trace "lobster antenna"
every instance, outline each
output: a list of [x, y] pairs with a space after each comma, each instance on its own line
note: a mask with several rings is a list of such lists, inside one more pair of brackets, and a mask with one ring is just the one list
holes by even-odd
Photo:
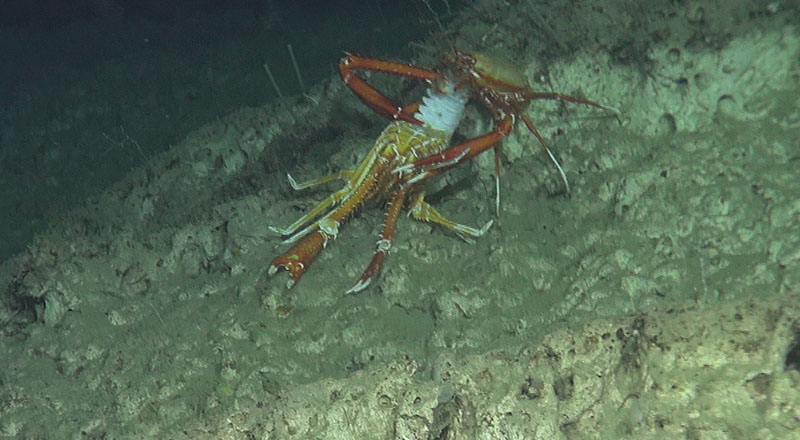
[[566, 193], [568, 194], [570, 193], [570, 189], [567, 177], [559, 161], [548, 147], [544, 145], [544, 148], [551, 160], [554, 164], [558, 170], [565, 187]]
[[534, 135], [538, 140], [540, 144], [544, 149], [558, 170], [565, 187], [566, 193], [569, 194], [570, 190], [569, 184], [565, 173], [560, 163], [548, 146], [544, 139], [536, 128], [531, 120], [523, 113], [519, 111], [519, 114], [524, 123], [527, 127]]

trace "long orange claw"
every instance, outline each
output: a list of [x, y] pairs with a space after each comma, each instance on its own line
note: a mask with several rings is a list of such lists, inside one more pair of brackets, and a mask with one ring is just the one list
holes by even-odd
[[269, 275], [273, 275], [281, 268], [286, 269], [289, 273], [291, 278], [287, 283], [287, 288], [291, 288], [301, 278], [315, 258], [324, 247], [327, 241], [327, 236], [322, 231], [317, 231], [303, 239], [285, 253], [275, 258], [272, 262], [268, 271]]

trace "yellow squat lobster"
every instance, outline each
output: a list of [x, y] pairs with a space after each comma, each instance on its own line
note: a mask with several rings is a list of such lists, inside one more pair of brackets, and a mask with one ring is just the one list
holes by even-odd
[[[367, 155], [355, 170], [347, 170], [299, 185], [289, 176], [291, 186], [298, 190], [336, 179], [343, 179], [346, 184], [288, 227], [270, 229], [288, 238], [283, 243], [295, 243], [293, 247], [272, 261], [268, 274], [273, 275], [280, 269], [288, 270], [290, 277], [286, 287], [291, 287], [301, 278], [320, 251], [339, 234], [339, 227], [367, 201], [376, 199], [388, 202], [385, 222], [372, 260], [349, 293], [364, 290], [380, 271], [391, 245], [400, 213], [405, 206], [414, 219], [441, 224], [467, 240], [482, 236], [492, 224], [492, 220], [478, 228], [457, 223], [447, 219], [424, 200], [426, 180], [467, 161], [492, 147], [499, 148], [500, 143], [511, 131], [518, 116], [538, 140], [556, 166], [565, 185], [567, 181], [563, 170], [533, 123], [523, 112], [530, 100], [551, 99], [583, 104], [609, 110], [614, 110], [589, 100], [556, 93], [540, 93], [530, 90], [522, 73], [485, 56], [456, 50], [444, 58], [442, 70], [431, 70], [415, 66], [346, 54], [339, 66], [342, 79], [369, 107], [393, 121], [384, 129]], [[356, 70], [367, 70], [419, 79], [429, 83], [430, 87], [422, 101], [400, 107], [356, 74]], [[451, 147], [450, 140], [462, 118], [468, 99], [479, 100], [491, 112], [495, 125], [493, 131]]]

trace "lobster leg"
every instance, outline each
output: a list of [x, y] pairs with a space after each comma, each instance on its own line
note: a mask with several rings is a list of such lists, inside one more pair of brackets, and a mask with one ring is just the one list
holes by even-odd
[[[310, 222], [324, 211], [344, 199], [350, 192], [350, 188], [346, 186], [330, 195], [320, 202], [311, 210], [287, 227], [281, 228], [273, 226], [269, 226], [270, 230], [280, 235], [285, 236], [294, 234], [302, 227]], [[346, 170], [311, 181], [298, 184], [291, 176], [287, 174], [291, 185], [294, 190], [301, 190], [336, 179], [348, 179], [352, 174], [353, 170]], [[295, 241], [303, 235], [289, 237], [284, 243], [290, 243]]]
[[[347, 188], [347, 193], [342, 197], [341, 204], [330, 213], [289, 239], [291, 241], [305, 235], [301, 240], [286, 252], [273, 260], [268, 271], [269, 275], [273, 275], [280, 269], [286, 269], [289, 273], [291, 278], [287, 283], [287, 288], [291, 288], [300, 279], [319, 253], [326, 245], [329, 240], [336, 238], [339, 226], [357, 210], [361, 205], [375, 195], [375, 180], [374, 175], [379, 173], [372, 174], [355, 189]], [[306, 234], [314, 230], [310, 235]]]
[[[408, 172], [429, 166], [431, 167], [408, 180], [412, 183], [432, 177], [442, 173], [469, 160], [501, 142], [510, 132], [514, 124], [514, 115], [510, 114], [497, 125], [494, 131], [466, 141], [434, 155], [428, 156], [397, 168], [393, 172]], [[565, 173], [558, 160], [552, 152], [545, 140], [528, 116], [520, 112], [519, 115], [528, 129], [536, 137], [540, 144], [556, 167], [565, 186], [566, 192], [569, 193], [569, 184]], [[605, 109], [605, 107], [587, 100], [586, 103], [598, 106]], [[580, 102], [584, 102], [578, 98], [572, 98]], [[496, 157], [496, 170], [499, 170]]]
[[300, 183], [297, 183], [291, 175], [287, 173], [287, 177], [293, 189], [298, 191], [329, 182], [335, 180], [349, 180], [355, 170], [342, 170], [342, 171], [328, 175], [323, 177]]
[[343, 80], [363, 102], [382, 116], [392, 120], [401, 120], [418, 125], [422, 123], [413, 116], [419, 107], [419, 103], [415, 103], [402, 108], [360, 77], [354, 70], [368, 70], [419, 79], [429, 82], [434, 81], [439, 74], [435, 71], [405, 64], [367, 58], [357, 56], [345, 52], [345, 56], [340, 62], [339, 66], [340, 74]]
[[380, 271], [386, 256], [391, 248], [391, 242], [396, 230], [396, 225], [405, 200], [408, 193], [409, 187], [402, 187], [393, 193], [391, 200], [387, 208], [386, 218], [382, 232], [376, 246], [376, 250], [371, 261], [355, 285], [349, 289], [346, 293], [356, 293], [362, 291], [370, 284], [372, 280]]
[[319, 253], [325, 246], [329, 238], [325, 232], [321, 231], [316, 231], [315, 233], [306, 237], [281, 256], [276, 257], [272, 262], [268, 270], [268, 275], [274, 275], [281, 268], [286, 269], [289, 273], [291, 278], [287, 283], [287, 288], [291, 288], [302, 276]]
[[514, 116], [510, 114], [496, 126], [495, 130], [484, 135], [466, 141], [458, 145], [446, 149], [436, 154], [428, 156], [394, 169], [394, 173], [414, 172], [426, 167], [421, 173], [417, 173], [406, 182], [414, 183], [440, 174], [471, 159], [502, 141], [510, 133], [514, 123]]
[[271, 231], [282, 236], [290, 236], [282, 242], [286, 244], [295, 242], [310, 232], [310, 227], [317, 226], [318, 221], [299, 232], [298, 231], [327, 209], [344, 199], [350, 192], [349, 188], [344, 188], [330, 195], [320, 202], [311, 210], [305, 214], [293, 223], [285, 228], [280, 228], [269, 225]]
[[478, 238], [484, 235], [493, 224], [493, 220], [488, 221], [481, 229], [461, 224], [448, 219], [429, 204], [424, 201], [424, 191], [415, 199], [410, 209], [410, 213], [413, 218], [420, 221], [436, 223], [450, 229], [466, 241], [472, 243], [474, 238]]
[[[536, 137], [540, 144], [556, 167], [565, 186], [566, 192], [569, 193], [569, 184], [564, 170], [544, 139], [529, 117], [522, 112], [520, 108], [513, 108], [513, 113], [509, 114], [497, 124], [494, 131], [447, 149], [440, 153], [422, 158], [398, 168], [393, 172], [405, 172], [419, 169], [423, 167], [430, 166], [426, 171], [411, 178], [409, 182], [415, 182], [432, 177], [469, 160], [502, 141], [510, 132], [514, 124], [514, 115], [519, 115], [530, 132]], [[547, 99], [588, 105], [613, 112], [619, 119], [619, 111], [611, 107], [600, 104], [590, 100], [557, 93], [541, 93], [528, 90], [520, 92], [526, 100]]]
[[520, 114], [523, 121], [527, 127], [534, 135], [558, 170], [561, 178], [564, 184], [566, 193], [570, 192], [569, 184], [565, 173], [558, 160], [554, 155], [534, 124], [525, 114]]
[[346, 170], [305, 183], [299, 184], [290, 176], [290, 183], [295, 190], [302, 189], [336, 179], [347, 179], [347, 185], [320, 202], [311, 210], [286, 228], [269, 227], [272, 231], [284, 236], [291, 235], [283, 243], [292, 243], [304, 236], [320, 225], [320, 222], [314, 223], [297, 233], [300, 228], [307, 224], [320, 215], [327, 209], [339, 203], [350, 196], [354, 188], [359, 186], [376, 174], [376, 170], [372, 169], [380, 153], [373, 148], [356, 170]]

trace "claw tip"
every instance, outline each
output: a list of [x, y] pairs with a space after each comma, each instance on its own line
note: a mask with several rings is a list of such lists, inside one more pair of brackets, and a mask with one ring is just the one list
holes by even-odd
[[365, 289], [370, 284], [371, 280], [371, 278], [369, 278], [365, 280], [361, 279], [352, 287], [348, 290], [347, 289], [346, 294], [357, 293]]

